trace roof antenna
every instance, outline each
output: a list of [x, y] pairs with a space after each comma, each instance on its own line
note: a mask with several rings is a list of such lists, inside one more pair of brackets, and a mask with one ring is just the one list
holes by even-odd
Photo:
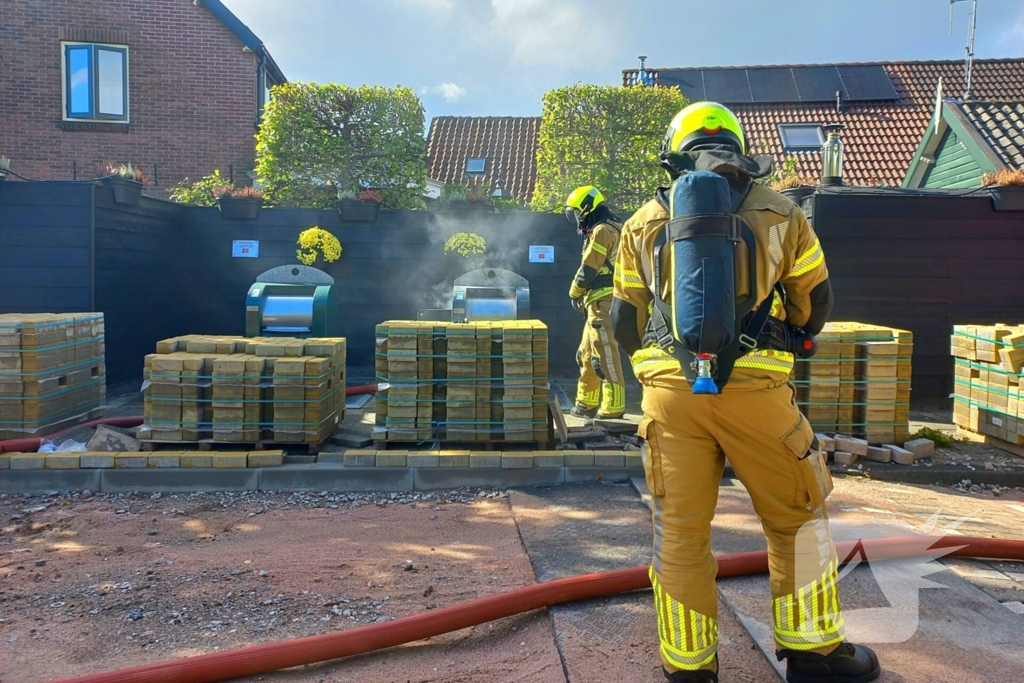
[[[967, 55], [965, 70], [965, 89], [964, 102], [973, 98], [972, 87], [972, 79], [975, 51], [974, 52], [978, 9], [978, 0], [973, 0], [973, 7], [969, 29], [968, 44], [966, 49]], [[952, 35], [953, 23], [953, 5], [958, 2], [963, 2], [968, 0], [950, 0], [950, 31]]]

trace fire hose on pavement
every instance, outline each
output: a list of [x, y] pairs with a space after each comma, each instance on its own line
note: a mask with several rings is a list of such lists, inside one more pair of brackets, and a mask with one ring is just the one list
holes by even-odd
[[[644, 566], [550, 581], [392, 621], [328, 634], [271, 643], [64, 680], [58, 683], [211, 683], [364, 654], [417, 641], [549, 606], [649, 588], [648, 568]], [[1024, 561], [1024, 541], [947, 536], [932, 538], [931, 549], [951, 549], [945, 556]], [[836, 544], [838, 553], [845, 563], [859, 555], [875, 561], [919, 556], [922, 551], [923, 537], [903, 537]], [[768, 559], [766, 551], [717, 556], [719, 579], [768, 572]]]

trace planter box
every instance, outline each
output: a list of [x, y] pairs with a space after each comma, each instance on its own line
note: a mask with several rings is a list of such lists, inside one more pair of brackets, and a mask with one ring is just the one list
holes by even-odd
[[808, 186], [804, 185], [780, 191], [783, 195], [790, 199], [799, 206], [802, 205], [804, 199], [814, 194], [817, 190], [817, 188], [813, 186]]
[[337, 202], [337, 210], [342, 221], [349, 222], [372, 222], [376, 221], [380, 206], [378, 202], [369, 202], [354, 200], [341, 200]]
[[116, 203], [128, 205], [137, 206], [142, 195], [143, 185], [137, 181], [124, 178], [112, 177], [102, 179], [103, 184], [112, 189]]
[[1024, 185], [1007, 185], [1003, 186], [992, 186], [987, 189], [992, 199], [993, 204], [995, 211], [1024, 211]]
[[258, 216], [263, 204], [263, 199], [259, 197], [222, 197], [217, 200], [218, 207], [221, 214], [225, 219], [240, 220], [255, 220]]

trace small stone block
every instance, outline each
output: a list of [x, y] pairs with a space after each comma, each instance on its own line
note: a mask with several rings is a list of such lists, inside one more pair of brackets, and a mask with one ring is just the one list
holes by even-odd
[[10, 469], [10, 462], [11, 454], [7, 453], [0, 453], [0, 469]]
[[929, 439], [922, 438], [912, 440], [905, 443], [903, 447], [904, 449], [913, 453], [916, 459], [932, 457], [935, 451], [935, 445], [933, 441]]
[[844, 452], [859, 456], [866, 456], [869, 443], [865, 440], [847, 436], [837, 435], [834, 439], [834, 444], [835, 452]]
[[439, 466], [443, 468], [448, 467], [470, 467], [470, 451], [441, 451], [439, 457]]
[[917, 459], [912, 452], [898, 446], [892, 445], [885, 445], [884, 447], [891, 452], [891, 461], [901, 465], [913, 465]]
[[249, 468], [272, 467], [279, 467], [283, 465], [284, 454], [283, 450], [266, 450], [262, 451], [255, 451], [248, 454], [247, 464]]
[[37, 469], [44, 469], [45, 463], [45, 454], [31, 453], [15, 453], [11, 455], [10, 464], [10, 469], [14, 470]]
[[145, 453], [125, 452], [127, 453], [116, 453], [114, 460], [114, 465], [115, 469], [145, 469], [149, 466], [148, 462], [149, 454]]
[[115, 466], [114, 462], [115, 452], [88, 452], [80, 455], [80, 468], [85, 469], [111, 469]]
[[815, 436], [818, 440], [820, 450], [825, 453], [832, 453], [836, 450], [835, 441], [833, 438], [821, 433], [816, 433]]
[[533, 453], [517, 452], [503, 453], [501, 455], [501, 469], [526, 469], [534, 467], [534, 460]]
[[[349, 450], [344, 453], [343, 462], [346, 467], [375, 467], [377, 451], [373, 450], [357, 450]], [[321, 457], [328, 454], [321, 454]]]
[[[322, 452], [316, 456], [316, 464], [330, 464], [337, 465], [344, 464], [346, 452]], [[371, 455], [375, 458], [376, 451], [370, 451]], [[373, 467], [375, 463], [371, 460], [370, 464], [366, 466]]]
[[245, 452], [214, 452], [212, 455], [212, 466], [216, 469], [243, 469], [247, 468], [248, 460], [248, 454]]
[[439, 467], [439, 455], [436, 453], [420, 453], [410, 452], [407, 458], [407, 466], [419, 468], [435, 468]]
[[470, 452], [470, 467], [475, 468], [479, 467], [484, 468], [502, 468], [502, 455], [498, 452], [492, 452], [483, 451], [479, 452]]
[[595, 463], [595, 459], [594, 452], [590, 450], [564, 450], [565, 458], [565, 467], [593, 467]]
[[399, 451], [376, 451], [375, 467], [407, 467], [408, 455], [408, 451]]
[[625, 467], [625, 454], [620, 451], [594, 451], [594, 466], [598, 467], [619, 468]]
[[855, 464], [859, 458], [857, 454], [841, 451], [835, 451], [834, 456], [834, 462], [838, 465], [849, 466]]
[[80, 465], [80, 455], [58, 454], [48, 454], [45, 458], [44, 469], [79, 469]]
[[883, 463], [888, 463], [892, 461], [892, 452], [886, 448], [882, 447], [869, 446], [867, 450], [867, 454], [864, 456], [866, 460]]
[[193, 469], [204, 468], [213, 468], [213, 455], [210, 453], [188, 452], [190, 453], [183, 453], [180, 457], [180, 467]]
[[150, 455], [148, 459], [148, 464], [149, 468], [179, 468], [181, 465], [181, 453], [162, 453], [158, 454]]
[[554, 467], [559, 468], [564, 467], [565, 459], [563, 451], [538, 451], [534, 453], [534, 467], [539, 468], [550, 468]]

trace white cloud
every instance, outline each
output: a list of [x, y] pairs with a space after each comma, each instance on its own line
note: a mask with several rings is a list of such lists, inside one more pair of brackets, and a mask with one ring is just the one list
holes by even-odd
[[611, 51], [606, 47], [614, 43], [607, 25], [601, 21], [615, 15], [600, 10], [588, 9], [578, 0], [490, 0], [493, 13], [490, 28], [494, 37], [510, 46], [513, 63], [523, 66], [543, 66], [548, 65], [566, 67], [589, 66], [601, 66]]
[[467, 93], [466, 89], [452, 82], [446, 82], [436, 86], [423, 88], [423, 93], [427, 95], [435, 95], [441, 97], [445, 102], [454, 103], [463, 99]]

